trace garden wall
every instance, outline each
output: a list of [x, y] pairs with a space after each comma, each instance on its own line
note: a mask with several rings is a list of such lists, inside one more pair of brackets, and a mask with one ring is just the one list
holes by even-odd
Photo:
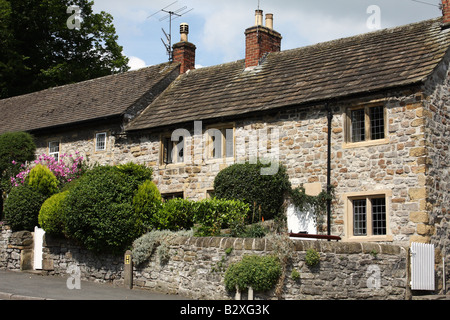
[[[294, 240], [292, 251], [293, 257], [287, 268], [281, 299], [396, 299], [401, 300], [406, 298], [407, 290], [407, 251], [404, 247], [370, 243], [355, 243]], [[133, 268], [134, 286], [165, 293], [177, 294], [194, 299], [234, 299], [234, 293], [226, 292], [223, 279], [226, 268], [232, 263], [240, 260], [243, 255], [248, 254], [268, 255], [273, 253], [270, 239], [212, 238], [190, 238], [181, 237], [171, 240], [163, 262], [155, 252], [149, 261]], [[46, 237], [45, 242], [43, 268], [49, 275], [54, 275], [68, 277], [70, 268], [78, 267], [81, 272], [81, 279], [100, 282], [109, 282], [119, 285], [124, 284], [124, 257], [117, 257], [106, 255], [96, 255], [66, 240]], [[8, 248], [10, 240], [15, 239], [15, 234], [2, 228], [0, 243], [0, 269], [19, 270], [21, 253]], [[313, 248], [320, 253], [320, 263], [314, 267], [308, 267], [305, 263], [306, 250]], [[264, 294], [256, 293], [254, 299], [276, 299], [275, 289]], [[291, 275], [293, 269], [299, 272], [299, 278], [294, 280]]]

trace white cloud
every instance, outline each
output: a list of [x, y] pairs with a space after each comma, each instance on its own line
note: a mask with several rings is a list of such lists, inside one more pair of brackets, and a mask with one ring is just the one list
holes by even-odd
[[139, 58], [138, 57], [130, 56], [128, 66], [130, 67], [130, 71], [135, 70], [146, 67], [147, 66], [144, 60], [143, 60]]

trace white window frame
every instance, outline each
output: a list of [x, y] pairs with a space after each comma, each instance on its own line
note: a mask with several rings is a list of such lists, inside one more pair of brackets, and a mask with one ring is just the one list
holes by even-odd
[[[49, 141], [48, 144], [48, 152], [49, 156], [51, 156], [57, 161], [59, 161], [60, 147], [60, 141], [56, 140], [52, 141]], [[55, 151], [56, 145], [57, 147], [57, 151]]]
[[[95, 142], [95, 151], [98, 152], [106, 151], [107, 149], [107, 136], [108, 136], [106, 132], [99, 132], [101, 133], [96, 133]], [[103, 148], [99, 148], [99, 138], [103, 136], [104, 137], [103, 146]]]

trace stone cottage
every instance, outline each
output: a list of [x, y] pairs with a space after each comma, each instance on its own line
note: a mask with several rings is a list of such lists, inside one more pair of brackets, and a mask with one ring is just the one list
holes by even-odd
[[403, 26], [281, 52], [282, 36], [273, 29], [273, 15], [267, 13], [264, 25], [262, 11], [256, 10], [255, 25], [245, 30], [246, 54], [243, 60], [195, 70], [195, 45], [188, 41], [188, 25], [181, 25], [181, 41], [173, 46], [174, 61], [138, 70], [47, 90], [0, 101], [0, 133], [11, 131], [29, 131], [35, 136], [39, 152], [54, 155], [78, 151], [93, 161], [105, 164], [117, 164], [131, 161], [151, 166], [154, 170], [154, 178], [164, 198], [179, 197], [198, 199], [207, 198], [213, 189], [213, 181], [218, 172], [231, 164], [260, 158], [285, 165], [293, 186], [302, 185], [313, 193], [334, 185], [336, 199], [332, 212], [331, 234], [342, 237], [343, 241], [384, 242], [406, 245], [413, 241], [435, 243], [439, 256], [450, 257], [448, 236], [450, 191], [450, 104], [449, 99], [450, 33], [449, 0], [443, 0], [443, 17]]

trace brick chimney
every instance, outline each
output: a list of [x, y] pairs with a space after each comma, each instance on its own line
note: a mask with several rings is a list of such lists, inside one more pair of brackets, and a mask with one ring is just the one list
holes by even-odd
[[443, 15], [443, 26], [446, 27], [450, 27], [450, 0], [442, 0], [442, 4], [441, 4]]
[[266, 14], [266, 26], [263, 26], [262, 22], [263, 18], [263, 10], [256, 10], [255, 15], [255, 25], [245, 30], [246, 42], [246, 49], [245, 66], [246, 68], [256, 66], [259, 64], [261, 59], [268, 53], [273, 52], [277, 52], [281, 50], [281, 41], [282, 37], [281, 34], [273, 30], [273, 14]]
[[181, 63], [180, 70], [181, 75], [189, 70], [195, 69], [195, 56], [196, 46], [188, 41], [189, 27], [185, 22], [180, 25], [180, 33], [181, 37], [180, 42], [173, 45], [173, 61]]

